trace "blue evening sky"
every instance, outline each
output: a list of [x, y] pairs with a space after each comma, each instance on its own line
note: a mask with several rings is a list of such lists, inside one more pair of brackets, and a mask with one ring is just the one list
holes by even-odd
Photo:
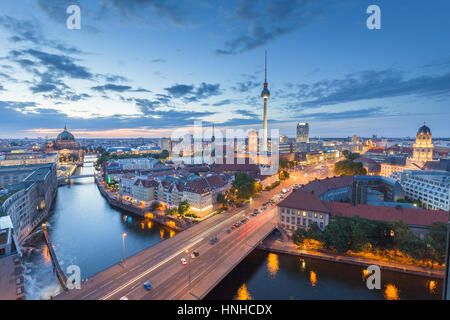
[[[448, 137], [450, 113], [450, 2], [446, 0], [419, 1], [311, 0], [54, 0], [22, 0], [0, 2], [0, 138], [15, 137], [53, 137], [66, 125], [78, 137], [147, 137], [168, 136], [173, 129], [192, 126], [195, 120], [202, 120], [207, 127], [214, 122], [217, 128], [261, 129], [263, 108], [260, 94], [264, 79], [264, 51], [268, 50], [269, 128], [278, 128], [281, 134], [294, 136], [296, 122], [309, 122], [311, 136], [347, 137], [351, 135], [412, 136], [425, 121], [435, 137]], [[75, 3], [81, 7], [81, 30], [69, 30], [66, 26], [66, 7]], [[366, 27], [367, 7], [376, 3], [381, 9], [381, 30], [370, 30]]]

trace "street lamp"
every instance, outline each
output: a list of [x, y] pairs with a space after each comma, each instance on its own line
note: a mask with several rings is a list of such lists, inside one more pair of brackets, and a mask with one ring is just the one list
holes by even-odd
[[122, 234], [123, 244], [123, 258], [122, 262], [123, 260], [123, 265], [125, 265], [125, 237], [128, 235], [125, 233]]
[[188, 256], [188, 293], [192, 292], [191, 291], [190, 280], [190, 257], [189, 250], [186, 250], [185, 252]]

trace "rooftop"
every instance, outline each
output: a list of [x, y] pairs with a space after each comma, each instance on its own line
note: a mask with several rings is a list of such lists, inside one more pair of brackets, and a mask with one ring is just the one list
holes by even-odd
[[305, 210], [317, 211], [325, 213], [329, 213], [329, 209], [325, 205], [318, 197], [318, 196], [310, 192], [306, 192], [301, 190], [301, 189], [294, 192], [278, 204], [279, 207], [284, 207]]
[[331, 189], [337, 189], [349, 186], [351, 186], [353, 182], [353, 176], [347, 176], [343, 175], [345, 176], [340, 176], [331, 178], [327, 178], [322, 180], [315, 180], [310, 182], [301, 188], [300, 187], [299, 191], [314, 192], [315, 195], [319, 196]]
[[409, 225], [426, 226], [430, 226], [435, 222], [447, 223], [449, 215], [448, 212], [442, 211], [428, 210], [404, 208], [379, 206], [367, 205], [353, 205], [348, 203], [332, 202], [325, 203], [330, 211], [332, 216], [338, 216], [351, 217], [358, 216], [366, 219], [390, 222], [397, 220], [402, 220]]
[[[14, 194], [20, 191], [20, 189], [16, 189], [18, 190], [12, 190], [8, 191], [8, 193], [2, 196], [0, 196], [0, 206], [3, 205], [4, 202], [10, 197]], [[0, 229], [2, 229], [1, 220], [1, 219], [5, 217], [0, 217]]]

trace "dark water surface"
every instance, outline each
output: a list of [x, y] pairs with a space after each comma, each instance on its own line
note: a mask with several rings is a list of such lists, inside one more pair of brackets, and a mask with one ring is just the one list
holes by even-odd
[[245, 259], [209, 293], [206, 299], [291, 299], [297, 300], [312, 299], [437, 299], [441, 299], [442, 293], [442, 280], [415, 276], [407, 274], [381, 270], [381, 290], [368, 290], [366, 284], [366, 278], [363, 273], [363, 267], [300, 257], [291, 255], [271, 253], [259, 250], [255, 250]]
[[[163, 239], [173, 236], [175, 232], [161, 225], [128, 213], [111, 208], [107, 202], [101, 195], [94, 182], [94, 178], [83, 178], [73, 181], [71, 185], [59, 187], [53, 210], [55, 211], [48, 220], [49, 226], [49, 234], [59, 260], [64, 270], [70, 265], [78, 265], [81, 270], [82, 279], [89, 277], [119, 262], [122, 258], [122, 234], [126, 232], [125, 243], [125, 256], [129, 257], [159, 242]], [[38, 241], [24, 254], [26, 299], [47, 299], [61, 291], [56, 277], [52, 270], [52, 265], [44, 241]], [[85, 167], [79, 169], [79, 174], [89, 174], [93, 172], [92, 164], [85, 164]]]

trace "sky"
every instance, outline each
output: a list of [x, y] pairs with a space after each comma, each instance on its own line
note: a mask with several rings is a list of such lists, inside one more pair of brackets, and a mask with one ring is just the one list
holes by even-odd
[[[264, 54], [268, 53], [268, 81], [271, 94], [268, 104], [269, 129], [279, 129], [281, 135], [295, 136], [296, 122], [309, 122], [311, 137], [346, 137], [356, 134], [361, 136], [412, 137], [424, 122], [430, 127], [434, 137], [449, 137], [450, 93], [450, 21], [448, 17], [450, 2], [446, 0], [423, 1], [282, 0], [23, 0], [0, 2], [0, 138], [53, 137], [65, 126], [77, 137], [167, 137], [177, 128], [191, 128], [196, 120], [202, 120], [205, 127], [214, 124], [218, 130], [227, 128], [262, 129], [263, 102], [260, 96], [264, 80]], [[69, 16], [65, 9], [74, 4], [81, 8], [81, 29], [68, 29], [66, 22]], [[368, 5], [378, 5], [381, 13], [381, 29], [367, 29]]]

